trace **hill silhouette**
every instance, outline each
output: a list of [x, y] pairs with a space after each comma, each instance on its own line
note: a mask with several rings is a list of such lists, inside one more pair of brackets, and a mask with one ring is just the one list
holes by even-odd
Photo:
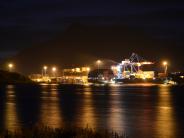
[[50, 41], [41, 44], [37, 44], [21, 52], [13, 58], [14, 62], [18, 65], [20, 71], [26, 74], [34, 72], [39, 72], [41, 67], [46, 64], [47, 65], [55, 65], [61, 68], [82, 65], [93, 65], [94, 61], [100, 58], [105, 59], [111, 59], [120, 62], [123, 58], [128, 58], [131, 54], [133, 52], [137, 53], [146, 58], [153, 60], [157, 60], [162, 57], [163, 51], [168, 50], [163, 45], [163, 43], [155, 40], [150, 36], [145, 33], [143, 29], [131, 27], [120, 25], [112, 26], [114, 25], [99, 26], [101, 25], [82, 25], [77, 23], [70, 26], [64, 33], [58, 34], [58, 37]]

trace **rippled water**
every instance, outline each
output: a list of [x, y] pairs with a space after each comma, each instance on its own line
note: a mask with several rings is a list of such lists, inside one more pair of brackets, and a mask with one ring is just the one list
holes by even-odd
[[180, 86], [150, 85], [143, 85], [104, 86], [89, 86], [65, 85], [67, 86], [59, 85], [41, 85], [37, 86], [27, 85], [12, 85], [0, 86], [0, 130], [8, 129], [13, 131], [22, 127], [27, 127], [38, 124], [41, 124], [53, 127], [59, 127], [71, 125], [81, 127], [86, 127], [86, 126], [99, 129], [103, 128], [113, 130], [120, 132], [124, 132], [131, 137], [177, 137], [184, 136], [184, 87]]

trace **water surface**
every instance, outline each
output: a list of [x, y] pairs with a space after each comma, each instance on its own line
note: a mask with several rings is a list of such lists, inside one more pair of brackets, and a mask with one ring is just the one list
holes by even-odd
[[24, 127], [29, 127], [34, 125], [41, 124], [57, 128], [70, 125], [80, 127], [86, 127], [86, 126], [98, 129], [108, 129], [120, 132], [124, 132], [131, 137], [177, 137], [184, 136], [183, 129], [184, 131], [184, 87], [180, 86], [150, 85], [143, 85], [104, 86], [99, 86], [55, 85], [6, 85], [0, 86], [0, 130], [8, 129], [12, 131]]

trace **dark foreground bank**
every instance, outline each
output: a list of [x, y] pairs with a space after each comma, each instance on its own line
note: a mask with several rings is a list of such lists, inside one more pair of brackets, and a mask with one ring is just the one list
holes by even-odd
[[29, 78], [25, 76], [15, 72], [3, 71], [5, 70], [0, 70], [0, 84], [28, 84], [33, 83]]
[[60, 128], [40, 127], [33, 127], [35, 128], [24, 129], [13, 132], [7, 131], [1, 133], [0, 136], [0, 137], [11, 138], [124, 138], [127, 136], [124, 134], [119, 134], [113, 131], [103, 130], [97, 130], [86, 127], [87, 128], [76, 128], [72, 127]]

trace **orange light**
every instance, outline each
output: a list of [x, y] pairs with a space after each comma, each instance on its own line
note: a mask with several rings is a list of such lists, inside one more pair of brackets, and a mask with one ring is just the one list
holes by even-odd
[[8, 65], [9, 68], [13, 68], [14, 65], [11, 63], [9, 64]]
[[53, 67], [52, 70], [54, 72], [57, 70], [56, 67]]
[[88, 66], [86, 70], [89, 72], [90, 70], [90, 68]]
[[97, 64], [101, 64], [102, 61], [101, 60], [97, 60]]
[[43, 68], [44, 70], [48, 70], [46, 69], [49, 67], [45, 66]]
[[168, 64], [165, 60], [163, 63], [164, 67], [165, 66]]
[[140, 67], [141, 65], [141, 63], [137, 63], [137, 66]]

